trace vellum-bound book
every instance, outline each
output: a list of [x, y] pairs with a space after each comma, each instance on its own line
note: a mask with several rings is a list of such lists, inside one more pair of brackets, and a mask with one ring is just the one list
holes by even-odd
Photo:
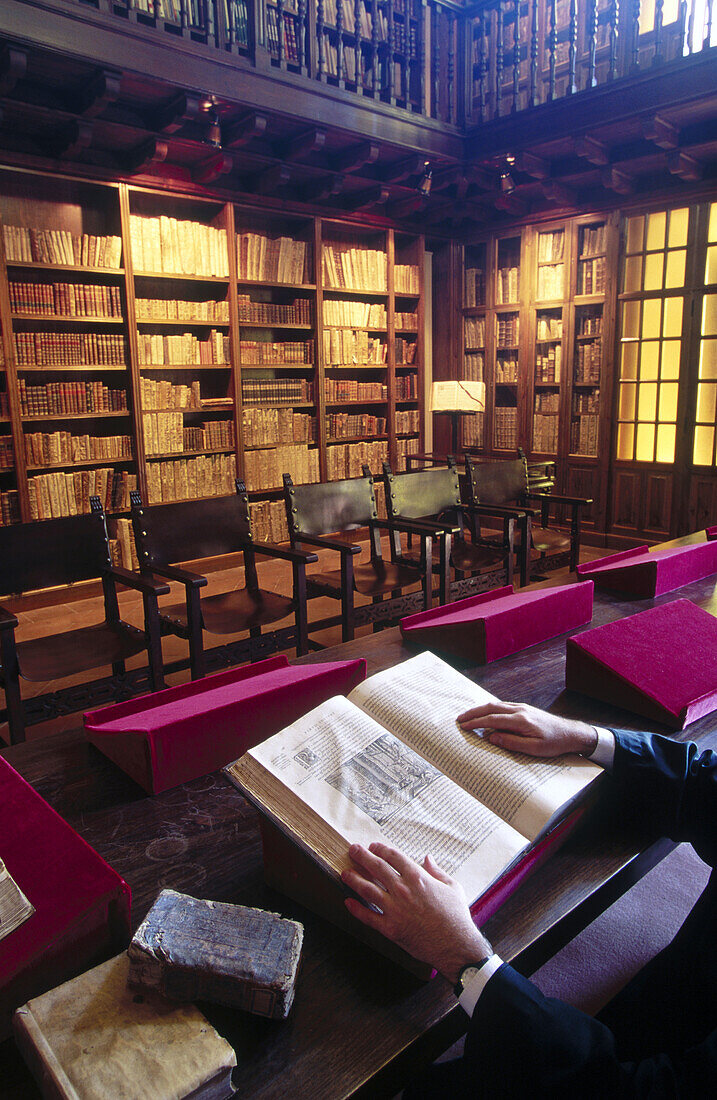
[[135, 934], [128, 950], [130, 964], [129, 981], [132, 986], [157, 992], [170, 999], [180, 1001], [206, 1000], [239, 1008], [259, 1015], [284, 1019], [292, 1006], [303, 941], [303, 925], [272, 913], [241, 905], [201, 900], [170, 890], [163, 890]]
[[[545, 761], [499, 749], [477, 733], [458, 728], [456, 715], [496, 698], [428, 651], [365, 680], [344, 697], [331, 698], [224, 769], [229, 777], [279, 830], [323, 869], [339, 888], [341, 871], [350, 866], [349, 844], [381, 841], [400, 849], [420, 863], [428, 853], [462, 884], [470, 901], [482, 899], [508, 875], [517, 880], [520, 866], [561, 830], [556, 828], [584, 796], [602, 770], [576, 755]], [[265, 877], [311, 906], [300, 877], [295, 891], [285, 853], [264, 838]], [[333, 920], [328, 908], [317, 898], [315, 908]]]
[[66, 1100], [150, 1100], [221, 1100], [234, 1094], [230, 1076], [237, 1060], [234, 1051], [194, 1006], [173, 1004], [156, 996], [136, 994], [127, 984], [129, 963], [125, 953], [32, 1000], [16, 1011], [13, 1022], [16, 1040], [45, 1097]]

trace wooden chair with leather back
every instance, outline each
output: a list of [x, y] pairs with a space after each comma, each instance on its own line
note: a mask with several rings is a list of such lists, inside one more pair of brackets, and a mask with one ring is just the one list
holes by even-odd
[[[215, 655], [222, 665], [256, 659], [293, 643], [298, 656], [307, 652], [306, 564], [317, 560], [317, 555], [252, 540], [247, 491], [242, 481], [237, 480], [236, 495], [146, 506], [137, 491], [131, 493], [133, 526], [141, 571], [183, 584], [186, 599], [181, 603], [160, 607], [161, 631], [187, 639], [192, 680], [202, 677], [208, 669], [202, 633], [226, 635], [248, 632], [248, 636], [225, 647]], [[200, 590], [208, 584], [206, 577], [175, 564], [234, 554], [242, 555], [245, 586], [200, 597]], [[284, 596], [259, 587], [256, 554], [290, 562], [293, 570], [292, 596]], [[294, 626], [267, 632], [262, 629], [292, 615]]]
[[[468, 486], [474, 503], [516, 508], [523, 511], [525, 517], [516, 524], [517, 551], [520, 559], [521, 584], [528, 583], [532, 562], [537, 560], [539, 569], [550, 565], [555, 568], [567, 558], [571, 570], [575, 571], [579, 562], [580, 542], [580, 509], [591, 504], [593, 500], [532, 490], [530, 483], [528, 465], [523, 452], [519, 449], [517, 458], [510, 460], [479, 462], [467, 455], [465, 460]], [[550, 523], [550, 509], [552, 505], [564, 506], [570, 510], [570, 526], [568, 530], [558, 528]]]
[[[512, 516], [501, 516], [503, 523], [503, 541], [500, 546], [473, 534], [473, 515], [486, 516], [495, 514], [491, 509], [464, 503], [461, 499], [458, 471], [454, 459], [449, 455], [445, 467], [437, 466], [393, 475], [388, 463], [384, 463], [384, 481], [389, 521], [393, 524], [408, 520], [431, 524], [447, 523], [455, 533], [451, 543], [448, 563], [456, 575], [455, 581], [450, 579], [450, 569], [443, 569], [441, 603], [504, 583], [512, 584], [514, 548], [514, 522]], [[394, 559], [399, 562], [412, 560], [413, 549], [402, 550], [395, 534], [392, 543]]]
[[[289, 530], [292, 546], [306, 545], [324, 549], [340, 555], [339, 567], [322, 568], [307, 575], [307, 591], [309, 599], [323, 596], [341, 601], [341, 614], [310, 622], [311, 632], [341, 623], [343, 642], [353, 638], [356, 626], [372, 623], [375, 628], [394, 622], [404, 614], [431, 606], [432, 570], [432, 545], [434, 534], [444, 543], [451, 535], [412, 524], [401, 525], [403, 530], [411, 530], [420, 540], [420, 549], [412, 561], [396, 563], [383, 559], [380, 532], [393, 529], [388, 522], [378, 518], [372, 478], [368, 476], [325, 483], [294, 486], [291, 476], [285, 473], [283, 478]], [[365, 528], [369, 531], [369, 559], [356, 560], [363, 548], [353, 540], [355, 531]], [[355, 605], [355, 592], [371, 599], [371, 604]], [[421, 583], [421, 593], [402, 594], [402, 589]]]
[[[109, 665], [115, 678], [126, 676], [126, 659], [146, 651], [150, 691], [164, 687], [157, 596], [169, 592], [169, 586], [112, 565], [103, 507], [97, 497], [91, 497], [89, 513], [28, 524], [0, 527], [0, 558], [3, 594], [10, 597], [43, 588], [101, 579], [104, 604], [103, 622], [25, 641], [16, 641], [17, 615], [0, 607], [0, 682], [5, 690], [6, 708], [2, 717], [8, 720], [11, 744], [24, 740], [28, 716], [21, 697], [20, 678], [37, 682], [50, 681]], [[144, 630], [121, 619], [117, 593], [117, 584], [141, 592], [144, 605]], [[147, 677], [142, 675], [136, 689], [119, 681], [107, 688], [105, 681], [95, 703], [147, 690]], [[53, 716], [59, 692], [49, 697], [44, 714], [38, 700], [33, 700], [34, 721]], [[75, 709], [94, 702], [91, 689], [81, 694], [75, 690]], [[62, 696], [62, 712], [72, 707], [72, 698]]]

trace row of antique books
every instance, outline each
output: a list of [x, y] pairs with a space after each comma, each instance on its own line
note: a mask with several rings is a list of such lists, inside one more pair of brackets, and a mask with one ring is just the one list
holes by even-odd
[[606, 224], [584, 227], [581, 231], [581, 240], [580, 257], [581, 259], [605, 252], [606, 246]]
[[407, 330], [416, 330], [418, 327], [418, 318], [417, 313], [401, 311], [396, 310], [394, 313], [394, 323], [396, 331]]
[[385, 340], [370, 336], [364, 329], [324, 329], [323, 338], [324, 360], [326, 364], [342, 365], [347, 364], [384, 364], [387, 360], [387, 344]]
[[275, 489], [282, 485], [282, 474], [289, 472], [295, 484], [316, 483], [320, 481], [318, 448], [303, 444], [283, 444], [270, 449], [249, 450], [244, 456], [245, 478], [248, 491]]
[[536, 333], [536, 338], [538, 342], [542, 342], [561, 339], [563, 334], [563, 326], [561, 317], [549, 316], [542, 315], [537, 318]]
[[484, 379], [484, 356], [482, 352], [464, 353], [464, 376], [466, 380], [481, 381]]
[[365, 463], [372, 471], [377, 472], [381, 470], [382, 463], [389, 460], [388, 441], [363, 441], [349, 444], [334, 444], [327, 449], [327, 472], [329, 480], [335, 480], [358, 477], [362, 476], [362, 467]]
[[19, 226], [5, 225], [3, 231], [7, 261], [23, 263], [43, 263], [76, 266], [97, 267], [119, 269], [121, 260], [121, 237], [112, 235], [93, 235], [89, 234], [75, 235], [66, 230], [29, 228]]
[[238, 275], [240, 279], [256, 281], [301, 284], [305, 282], [307, 242], [284, 236], [273, 237], [263, 233], [251, 232], [237, 233], [236, 243]]
[[596, 455], [598, 446], [598, 427], [599, 419], [597, 414], [583, 413], [571, 422], [571, 438], [570, 449], [572, 454]]
[[344, 438], [352, 438], [363, 435], [372, 436], [378, 436], [386, 434], [386, 418], [364, 413], [342, 413], [327, 413], [326, 420], [327, 435], [330, 440]]
[[296, 443], [316, 442], [316, 418], [308, 414], [296, 412], [290, 408], [244, 408], [243, 412], [242, 425], [242, 433], [244, 445], [257, 447]]
[[326, 401], [331, 403], [361, 401], [379, 401], [387, 399], [387, 384], [379, 382], [361, 382], [353, 378], [334, 378], [326, 377], [324, 381], [324, 392]]
[[580, 261], [578, 269], [578, 279], [577, 294], [601, 294], [605, 292], [606, 282], [607, 261], [605, 257], [596, 257], [598, 258]]
[[[262, 302], [253, 300], [249, 294], [238, 294], [238, 321], [243, 322], [254, 322], [264, 324], [294, 324], [307, 325], [312, 323], [311, 310], [311, 301], [307, 298], [298, 297], [287, 303]], [[325, 309], [329, 303], [325, 302]]]
[[400, 438], [396, 441], [397, 455], [397, 470], [401, 471], [406, 469], [406, 456], [411, 455], [418, 454], [420, 450], [420, 441], [417, 435], [413, 437]]
[[400, 434], [407, 434], [413, 432], [418, 432], [420, 427], [420, 414], [418, 409], [412, 410], [397, 410], [395, 416], [395, 422], [396, 432]]
[[64, 333], [52, 332], [14, 332], [14, 344], [17, 363], [21, 366], [32, 365], [43, 367], [58, 365], [124, 365], [126, 352], [122, 335], [92, 332], [87, 333], [79, 332]]
[[494, 412], [494, 444], [497, 449], [515, 449], [517, 436], [517, 408], [510, 406], [496, 406]]
[[289, 535], [285, 504], [283, 500], [275, 501], [266, 500], [250, 503], [249, 507], [253, 541], [264, 542], [280, 543], [289, 541]]
[[484, 413], [477, 413], [461, 417], [462, 443], [464, 447], [478, 447], [482, 448], [484, 444]]
[[333, 325], [349, 328], [387, 328], [387, 313], [386, 306], [382, 303], [335, 299], [326, 299], [323, 304], [323, 317], [325, 325]]
[[161, 455], [191, 451], [199, 452], [208, 450], [231, 449], [235, 446], [234, 426], [232, 420], [208, 420], [200, 426], [185, 426], [182, 411], [165, 411], [163, 412], [145, 412], [143, 419], [143, 432], [146, 455]]
[[547, 415], [553, 415], [557, 416], [559, 412], [560, 400], [560, 394], [556, 392], [536, 392], [535, 397], [534, 406], [535, 412]]
[[137, 340], [139, 362], [143, 365], [178, 365], [207, 364], [227, 365], [230, 357], [229, 337], [219, 330], [212, 329], [202, 340], [192, 333], [165, 335], [146, 333], [138, 333]]
[[130, 218], [130, 243], [134, 270], [157, 273], [170, 273], [225, 278], [229, 275], [226, 230], [195, 221], [177, 219], [166, 215], [151, 217], [132, 214]]
[[0, 469], [7, 469], [14, 467], [14, 452], [12, 436], [8, 435], [0, 435]]
[[565, 234], [563, 230], [559, 230], [544, 232], [539, 234], [538, 243], [538, 263], [550, 263], [558, 261], [562, 259], [564, 255], [564, 250]]
[[19, 495], [17, 490], [8, 490], [0, 492], [0, 526], [6, 526], [20, 522], [20, 508]]
[[587, 393], [573, 393], [573, 416], [581, 416], [589, 414], [597, 416], [599, 409], [600, 400], [599, 393], [591, 392]]
[[496, 318], [497, 342], [497, 347], [513, 347], [517, 346], [519, 342], [520, 323], [518, 314], [511, 314], [507, 315], [502, 315]]
[[23, 377], [18, 380], [21, 415], [26, 416], [63, 415], [115, 411], [127, 411], [127, 397], [125, 389], [111, 389], [99, 381], [72, 381], [54, 382], [43, 385], [29, 385]]
[[416, 358], [417, 344], [415, 340], [408, 340], [397, 336], [395, 339], [395, 362], [398, 364], [413, 364]]
[[464, 306], [468, 308], [483, 305], [485, 302], [485, 273], [483, 268], [476, 268], [472, 267], [465, 269], [464, 275]]
[[201, 498], [220, 495], [230, 495], [235, 492], [236, 459], [234, 454], [212, 454], [189, 458], [152, 462], [147, 466], [147, 477], [149, 504]]
[[556, 453], [558, 446], [558, 415], [545, 415], [536, 412], [534, 416], [533, 429], [533, 447], [535, 451], [546, 453]]
[[419, 269], [417, 265], [409, 264], [399, 264], [397, 262], [394, 266], [394, 292], [397, 294], [402, 293], [414, 295], [418, 294], [420, 290], [420, 282]]
[[600, 379], [602, 355], [602, 346], [601, 341], [597, 340], [578, 344], [577, 351], [575, 380], [577, 384], [599, 384]]
[[562, 360], [562, 344], [556, 344], [549, 347], [544, 354], [540, 354], [536, 356], [535, 374], [535, 380], [539, 382], [556, 383], [560, 383]]
[[540, 300], [549, 300], [558, 299], [563, 296], [565, 271], [564, 264], [560, 263], [559, 264], [542, 266], [538, 270], [538, 275], [537, 298]]
[[485, 343], [485, 319], [482, 317], [466, 317], [464, 323], [464, 343], [466, 347], [484, 347]]
[[129, 492], [136, 487], [136, 475], [112, 468], [100, 468], [70, 472], [59, 472], [37, 475], [28, 479], [28, 489], [31, 520], [40, 520], [90, 512], [90, 497], [94, 495], [99, 497], [106, 512], [128, 511], [130, 503]]
[[340, 289], [387, 291], [387, 257], [385, 252], [379, 249], [370, 249], [349, 244], [323, 243], [323, 259], [324, 279], [329, 286]]
[[496, 283], [496, 299], [498, 304], [517, 302], [519, 298], [519, 280], [520, 270], [518, 265], [499, 267]]
[[123, 316], [120, 288], [114, 285], [63, 283], [43, 283], [10, 281], [8, 287], [12, 312], [45, 315], [118, 318]]
[[142, 408], [146, 411], [174, 409], [198, 409], [202, 408], [200, 382], [195, 380], [188, 384], [174, 383], [167, 380], [146, 378], [142, 377], [140, 381], [140, 392]]
[[182, 300], [171, 298], [137, 298], [135, 303], [136, 319], [140, 321], [166, 320], [171, 321], [205, 321], [209, 323], [229, 323], [229, 304], [227, 300]]
[[264, 364], [303, 363], [309, 364], [313, 362], [314, 354], [314, 340], [276, 341], [277, 342], [241, 340], [240, 345], [240, 357], [243, 365]]
[[132, 439], [126, 435], [91, 436], [87, 434], [77, 436], [65, 430], [48, 433], [36, 432], [24, 436], [27, 462], [29, 466], [49, 466], [98, 460], [112, 460], [132, 458]]
[[299, 378], [253, 379], [242, 377], [242, 394], [244, 404], [281, 403], [291, 404], [309, 402], [313, 401], [313, 386], [310, 380]]
[[518, 358], [514, 355], [507, 356], [501, 356], [496, 363], [496, 383], [518, 383]]
[[116, 538], [110, 538], [110, 553], [113, 564], [130, 570], [139, 571], [139, 563], [131, 520], [123, 517], [118, 517], [115, 521]]
[[[0, 390], [0, 416], [9, 416], [9, 408], [8, 395], [5, 390]], [[4, 379], [3, 382], [4, 385]]]

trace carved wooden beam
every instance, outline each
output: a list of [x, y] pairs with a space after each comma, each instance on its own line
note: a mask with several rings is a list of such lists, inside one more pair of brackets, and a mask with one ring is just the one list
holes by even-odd
[[340, 173], [331, 176], [327, 176], [306, 185], [302, 188], [300, 193], [301, 201], [309, 203], [321, 201], [339, 194], [343, 191], [346, 179], [345, 175]]
[[413, 176], [421, 174], [424, 170], [426, 161], [425, 157], [419, 154], [415, 154], [397, 161], [383, 169], [380, 174], [383, 181], [396, 183], [401, 182]]
[[223, 148], [232, 148], [246, 144], [253, 139], [263, 136], [268, 124], [268, 117], [257, 113], [253, 113], [233, 125], [228, 126], [223, 128]]
[[540, 180], [547, 179], [550, 175], [550, 166], [549, 162], [528, 152], [521, 152], [516, 159], [516, 166], [518, 170], [524, 172], [534, 178]]
[[485, 191], [491, 191], [495, 189], [496, 183], [495, 175], [476, 165], [465, 165], [464, 171], [470, 183]]
[[380, 205], [385, 205], [390, 195], [390, 189], [384, 185], [380, 184], [349, 196], [342, 204], [345, 209], [349, 211], [356, 211]]
[[[387, 211], [390, 217], [400, 220], [413, 214], [424, 207], [426, 203], [426, 199], [418, 193], [408, 196], [392, 204]], [[420, 216], [424, 220], [424, 213]], [[453, 204], [445, 204], [449, 207]]]
[[187, 123], [196, 119], [201, 112], [201, 102], [199, 98], [185, 93], [180, 93], [146, 116], [149, 130], [171, 134], [175, 133]]
[[116, 101], [120, 93], [122, 76], [121, 72], [103, 69], [95, 74], [68, 97], [68, 106], [70, 110], [87, 118], [94, 118], [103, 112], [109, 103]]
[[253, 179], [253, 183], [251, 190], [258, 194], [272, 194], [282, 187], [289, 183], [292, 175], [292, 171], [290, 166], [283, 164], [276, 164], [257, 174]]
[[670, 173], [686, 181], [697, 181], [703, 178], [704, 170], [704, 166], [698, 159], [686, 153], [677, 151], [668, 154], [667, 161], [668, 169]]
[[196, 183], [203, 184], [209, 184], [221, 176], [230, 173], [233, 168], [233, 161], [232, 157], [225, 153], [220, 152], [195, 166], [192, 172], [192, 178]]
[[131, 174], [137, 174], [141, 172], [153, 163], [161, 163], [166, 159], [168, 152], [168, 144], [153, 136], [127, 152], [122, 159], [122, 167]]
[[511, 193], [498, 194], [492, 201], [495, 208], [515, 216], [524, 216], [527, 212], [527, 207], [526, 203]]
[[549, 202], [564, 206], [571, 207], [576, 205], [576, 200], [575, 195], [572, 190], [555, 180], [546, 180], [541, 185], [541, 190], [544, 196]]
[[332, 168], [340, 172], [353, 172], [366, 165], [375, 163], [380, 153], [380, 146], [373, 142], [364, 142], [349, 149], [333, 158]]
[[279, 154], [282, 160], [294, 161], [315, 152], [320, 152], [324, 147], [327, 136], [327, 130], [318, 128], [313, 128], [298, 135], [282, 146]]
[[621, 194], [631, 194], [634, 190], [634, 179], [626, 173], [614, 166], [604, 169], [601, 178], [604, 187]]
[[26, 51], [15, 46], [6, 46], [0, 53], [0, 95], [7, 95], [13, 90], [17, 82], [24, 77], [26, 72], [28, 55]]
[[73, 120], [56, 126], [41, 137], [39, 143], [44, 151], [57, 158], [68, 160], [76, 159], [82, 150], [86, 149], [91, 143], [93, 135], [93, 123], [83, 120]]
[[586, 136], [575, 141], [575, 152], [580, 158], [585, 159], [590, 163], [597, 166], [604, 166], [610, 164], [610, 156], [608, 148], [605, 144], [589, 136]]
[[668, 150], [676, 149], [680, 142], [679, 130], [673, 124], [656, 115], [651, 118], [642, 121], [642, 131], [645, 138], [662, 148]]

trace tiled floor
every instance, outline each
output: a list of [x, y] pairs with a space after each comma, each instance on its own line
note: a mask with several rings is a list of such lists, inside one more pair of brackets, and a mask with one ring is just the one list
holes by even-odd
[[[74, 629], [103, 620], [102, 598], [98, 597], [70, 599], [62, 603], [17, 612], [20, 623], [16, 639], [22, 640]], [[288, 563], [264, 559], [258, 563], [261, 587], [288, 595], [291, 588], [291, 572]], [[108, 667], [60, 681], [37, 683], [21, 682], [23, 697], [37, 696], [74, 684], [109, 675], [111, 671]], [[202, 594], [230, 590], [243, 584], [243, 568], [235, 568], [208, 574], [208, 584]], [[28, 740], [78, 725], [82, 718], [76, 713], [28, 727], [27, 732]], [[142, 626], [142, 600], [140, 595], [129, 590], [120, 591], [121, 615], [132, 624]], [[188, 646], [182, 639], [168, 636], [161, 641], [165, 663], [188, 657]], [[315, 620], [338, 613], [338, 603], [328, 598], [309, 602], [309, 620]], [[338, 644], [341, 639], [339, 626], [311, 635], [325, 645]], [[183, 586], [172, 584], [170, 595], [162, 598], [161, 603], [179, 602], [184, 598]], [[549, 584], [566, 583], [572, 577], [566, 568], [549, 574]], [[585, 560], [601, 556], [606, 551], [587, 546], [581, 556]], [[189, 670], [168, 676], [168, 684], [179, 683], [189, 678]], [[140, 667], [146, 663], [142, 654], [128, 662], [128, 667]], [[208, 636], [207, 647], [227, 641], [226, 637]], [[7, 724], [0, 724], [0, 738], [8, 742]], [[371, 626], [358, 629], [357, 635], [371, 632]], [[291, 620], [287, 620], [280, 625], [289, 625]]]

